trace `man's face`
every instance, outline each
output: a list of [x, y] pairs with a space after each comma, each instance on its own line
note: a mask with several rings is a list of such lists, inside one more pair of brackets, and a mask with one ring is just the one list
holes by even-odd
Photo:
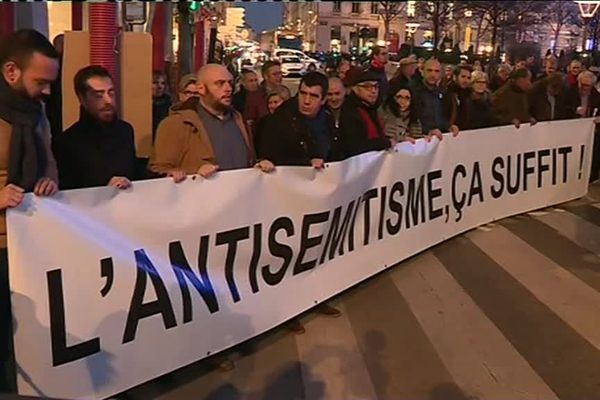
[[45, 56], [40, 53], [35, 52], [29, 60], [26, 66], [23, 68], [18, 67], [17, 64], [11, 61], [4, 64], [2, 71], [5, 80], [11, 88], [23, 96], [35, 100], [41, 100], [46, 96], [50, 95], [50, 84], [57, 78], [59, 67], [58, 60]]
[[153, 97], [161, 97], [165, 92], [166, 88], [166, 84], [165, 80], [163, 76], [159, 76], [154, 79], [153, 78], [152, 87]]
[[591, 77], [585, 76], [581, 78], [579, 82], [579, 86], [580, 94], [584, 95], [588, 95], [591, 93], [593, 86], [593, 80]]
[[432, 60], [434, 61], [427, 62], [424, 67], [424, 75], [426, 83], [431, 86], [436, 86], [439, 81], [440, 81], [441, 77], [441, 66], [438, 61]]
[[545, 71], [546, 75], [550, 75], [556, 72], [556, 63], [552, 62], [547, 62], [545, 67]]
[[417, 65], [416, 63], [412, 63], [412, 64], [405, 65], [400, 68], [402, 68], [401, 70], [405, 77], [406, 76], [408, 78], [412, 78], [415, 74], [416, 73]]
[[578, 76], [581, 71], [581, 63], [577, 62], [572, 62], [570, 66], [570, 73], [573, 75]]
[[273, 87], [281, 85], [283, 76], [282, 75], [281, 68], [279, 65], [275, 65], [268, 69], [266, 73], [265, 77], [264, 77], [268, 85]]
[[203, 82], [199, 82], [198, 85], [200, 96], [209, 106], [222, 111], [226, 111], [230, 109], [232, 101], [233, 81], [231, 74], [223, 67], [208, 72]]
[[199, 94], [197, 86], [195, 83], [190, 83], [185, 87], [183, 91], [179, 93], [179, 100], [180, 102], [184, 102], [188, 100], [189, 98], [194, 97], [199, 97]]
[[387, 49], [380, 49], [380, 53], [373, 57], [376, 59], [376, 60], [382, 64], [387, 64], [389, 55]]
[[524, 60], [520, 60], [516, 62], [515, 69], [521, 69], [526, 68], [526, 61]]
[[245, 90], [249, 92], [253, 92], [257, 90], [258, 90], [258, 78], [255, 72], [250, 72], [245, 74], [244, 73], [244, 77], [242, 81], [242, 84]]
[[309, 118], [315, 117], [318, 113], [320, 109], [325, 103], [325, 96], [322, 92], [322, 88], [318, 85], [310, 87], [302, 83], [299, 89], [298, 95], [299, 111], [301, 114]]
[[532, 86], [531, 81], [531, 77], [529, 74], [527, 77], [521, 78], [516, 79], [515, 83], [517, 87], [524, 91], [528, 91], [531, 87]]
[[345, 89], [341, 83], [337, 81], [333, 82], [330, 81], [329, 88], [327, 95], [327, 103], [329, 107], [334, 110], [340, 109], [344, 101], [345, 95]]
[[378, 99], [379, 89], [379, 82], [375, 81], [365, 81], [367, 82], [362, 82], [354, 86], [353, 91], [361, 100], [370, 105], [374, 105]]
[[458, 84], [460, 88], [465, 89], [469, 87], [470, 86], [471, 76], [471, 72], [467, 70], [463, 69], [461, 69], [459, 75], [455, 76], [455, 80], [457, 84]]
[[113, 121], [116, 115], [115, 92], [112, 80], [106, 77], [92, 77], [88, 79], [86, 84], [87, 90], [83, 97], [80, 96], [79, 100], [84, 109], [93, 117], [98, 121], [106, 123]]

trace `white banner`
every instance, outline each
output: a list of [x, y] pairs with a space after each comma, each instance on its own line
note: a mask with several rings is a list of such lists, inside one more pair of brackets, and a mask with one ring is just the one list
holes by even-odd
[[189, 179], [178, 185], [167, 179], [134, 183], [127, 191], [100, 188], [65, 192], [50, 200], [27, 195], [22, 206], [8, 213], [9, 254], [19, 394], [86, 399], [107, 397], [218, 352], [260, 334], [390, 266], [466, 230], [497, 219], [581, 197], [586, 193], [591, 160], [593, 124], [590, 119], [537, 124], [533, 127], [503, 127], [462, 133], [456, 138], [398, 145], [395, 152], [368, 153], [340, 163], [331, 163], [323, 172], [307, 168], [280, 167], [270, 175], [254, 169], [221, 173], [210, 179]]

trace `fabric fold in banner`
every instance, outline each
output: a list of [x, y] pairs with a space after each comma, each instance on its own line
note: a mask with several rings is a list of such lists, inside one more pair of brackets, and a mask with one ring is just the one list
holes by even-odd
[[279, 167], [270, 175], [255, 169], [220, 173], [210, 179], [190, 178], [178, 185], [167, 179], [134, 183], [130, 189], [121, 192], [109, 187], [62, 192], [50, 199], [27, 195], [21, 207], [8, 212], [9, 257], [19, 394], [33, 396], [80, 399], [105, 398], [216, 353], [262, 333], [387, 268], [446, 239], [491, 221], [578, 198], [586, 194], [592, 154], [593, 122], [589, 119], [463, 132], [456, 138], [399, 144], [394, 151], [364, 154], [317, 171], [311, 168]]

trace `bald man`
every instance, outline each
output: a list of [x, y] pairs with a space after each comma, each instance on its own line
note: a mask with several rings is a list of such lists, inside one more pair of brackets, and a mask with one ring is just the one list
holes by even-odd
[[444, 94], [440, 85], [442, 77], [441, 63], [437, 59], [431, 58], [425, 62], [423, 69], [423, 74], [422, 79], [416, 79], [412, 81], [411, 86], [414, 98], [414, 102], [413, 109], [415, 109], [422, 125], [423, 132], [430, 136], [435, 136], [441, 140], [443, 132], [451, 132], [454, 136], [458, 134], [458, 126], [449, 124], [449, 117], [446, 113], [444, 105]]
[[207, 64], [197, 72], [197, 86], [199, 97], [190, 98], [185, 102], [159, 125], [153, 152], [149, 164], [149, 169], [156, 173], [174, 177], [176, 181], [181, 181], [188, 175], [199, 174], [206, 179], [220, 170], [231, 170], [251, 167], [255, 158], [253, 145], [240, 113], [232, 108], [233, 77], [224, 66], [217, 64]]
[[346, 91], [345, 87], [341, 79], [337, 77], [330, 77], [329, 80], [329, 86], [327, 96], [327, 108], [331, 113], [335, 119], [335, 125], [337, 129], [339, 127], [340, 115], [341, 109], [344, 102]]

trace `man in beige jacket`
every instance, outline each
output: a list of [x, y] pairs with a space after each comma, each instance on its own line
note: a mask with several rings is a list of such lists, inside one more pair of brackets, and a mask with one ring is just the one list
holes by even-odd
[[159, 126], [153, 152], [149, 162], [149, 169], [156, 173], [174, 177], [176, 181], [182, 181], [187, 175], [198, 174], [206, 178], [221, 170], [231, 170], [251, 167], [255, 160], [253, 143], [241, 115], [232, 106], [233, 78], [226, 68], [217, 64], [209, 64], [199, 69], [197, 84], [199, 98], [191, 98], [175, 109]]
[[50, 94], [50, 85], [57, 77], [59, 69], [58, 55], [54, 48], [41, 33], [31, 30], [21, 30], [7, 37], [0, 53], [0, 241], [0, 393], [15, 390], [16, 386], [12, 346], [12, 323], [8, 279], [8, 261], [6, 245], [6, 233], [5, 210], [20, 205], [25, 192], [32, 192], [40, 196], [50, 196], [55, 194], [58, 190], [56, 165], [50, 149], [50, 128], [41, 102], [41, 98]]

